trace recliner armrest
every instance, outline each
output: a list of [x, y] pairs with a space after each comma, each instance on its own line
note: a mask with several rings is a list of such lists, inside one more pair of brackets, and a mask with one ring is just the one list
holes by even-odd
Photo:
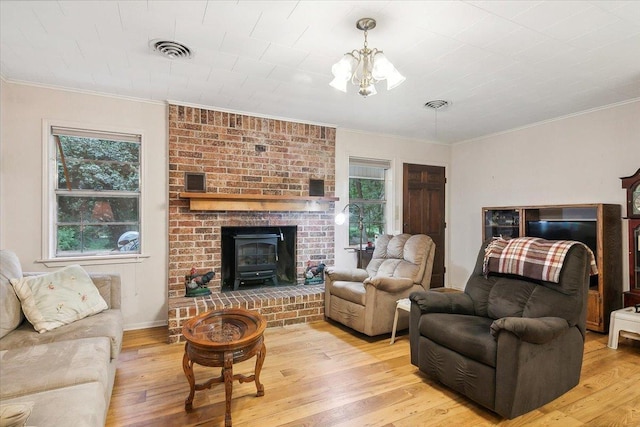
[[496, 339], [498, 335], [503, 329], [511, 332], [524, 341], [535, 344], [542, 344], [550, 341], [559, 336], [569, 329], [569, 324], [565, 319], [554, 317], [526, 318], [517, 317], [506, 317], [495, 320], [491, 326], [491, 333]]
[[469, 295], [462, 293], [447, 293], [431, 291], [412, 292], [409, 297], [411, 301], [416, 303], [419, 307], [422, 313], [442, 313], [457, 314], [474, 315], [475, 313], [472, 300]]
[[399, 292], [411, 288], [414, 284], [413, 280], [408, 278], [398, 278], [383, 276], [378, 276], [374, 277], [370, 277], [364, 280], [365, 286], [370, 285], [380, 290], [388, 292]]
[[338, 269], [334, 267], [330, 267], [325, 270], [326, 273], [332, 281], [342, 281], [363, 282], [368, 276], [367, 270], [361, 269]]

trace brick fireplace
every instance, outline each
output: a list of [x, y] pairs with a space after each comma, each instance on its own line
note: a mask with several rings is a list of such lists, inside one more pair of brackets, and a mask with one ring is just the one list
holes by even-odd
[[[302, 285], [307, 262], [333, 264], [334, 248], [333, 202], [326, 203], [324, 208], [315, 210], [291, 209], [264, 210], [258, 202], [262, 198], [290, 196], [299, 199], [309, 196], [309, 180], [324, 180], [324, 190], [327, 197], [335, 195], [335, 128], [263, 118], [186, 106], [169, 105], [169, 281], [168, 286], [169, 308], [169, 342], [180, 342], [183, 321], [203, 311], [226, 307], [242, 307], [261, 311], [270, 326], [321, 320], [324, 314], [323, 285]], [[297, 285], [282, 287], [267, 286], [257, 289], [222, 292], [221, 273], [222, 227], [297, 227], [295, 262]], [[185, 196], [185, 172], [205, 174], [206, 194], [250, 197], [253, 202], [238, 208], [219, 210], [213, 202], [206, 209], [194, 208]], [[200, 274], [214, 269], [216, 276], [209, 284], [212, 296], [185, 298], [184, 277], [193, 266]]]

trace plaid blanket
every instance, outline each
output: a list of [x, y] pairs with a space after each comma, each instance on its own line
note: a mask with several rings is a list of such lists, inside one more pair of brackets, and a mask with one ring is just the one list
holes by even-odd
[[[560, 272], [566, 255], [570, 248], [576, 244], [584, 244], [580, 242], [563, 240], [553, 241], [530, 237], [522, 237], [509, 240], [498, 238], [492, 241], [485, 250], [483, 273], [487, 276], [489, 272], [493, 272], [518, 275], [534, 279], [559, 283]], [[595, 258], [591, 250], [587, 248], [590, 255], [591, 276], [598, 274]]]

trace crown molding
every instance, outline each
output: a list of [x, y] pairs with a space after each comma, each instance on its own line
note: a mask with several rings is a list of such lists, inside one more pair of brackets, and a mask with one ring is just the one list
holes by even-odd
[[108, 98], [138, 102], [156, 105], [166, 105], [164, 101], [155, 100], [135, 97], [88, 90], [83, 89], [71, 88], [63, 86], [52, 85], [12, 79], [8, 79], [2, 76], [2, 80], [10, 84], [14, 84], [24, 86], [28, 86], [74, 93], [97, 96]]
[[514, 128], [473, 138], [453, 143], [450, 145], [457, 145], [475, 142], [501, 135], [507, 134], [542, 125], [595, 112], [638, 102], [640, 102], [640, 97], [623, 101], [598, 107], [596, 107], [578, 112], [565, 115], [550, 119], [548, 119]]

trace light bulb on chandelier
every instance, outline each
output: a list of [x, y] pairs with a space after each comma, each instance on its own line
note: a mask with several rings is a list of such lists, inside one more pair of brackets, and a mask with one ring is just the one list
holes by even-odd
[[351, 83], [359, 87], [358, 93], [364, 97], [375, 95], [377, 92], [374, 84], [384, 80], [387, 80], [387, 90], [391, 90], [404, 82], [405, 78], [386, 57], [381, 50], [375, 48], [369, 49], [367, 40], [368, 30], [375, 28], [376, 24], [375, 19], [369, 18], [362, 18], [356, 22], [356, 27], [364, 32], [364, 47], [358, 50], [356, 49], [347, 53], [336, 63], [332, 67], [332, 73], [334, 78], [330, 83], [331, 86], [343, 92], [347, 93], [347, 82], [351, 81]]

